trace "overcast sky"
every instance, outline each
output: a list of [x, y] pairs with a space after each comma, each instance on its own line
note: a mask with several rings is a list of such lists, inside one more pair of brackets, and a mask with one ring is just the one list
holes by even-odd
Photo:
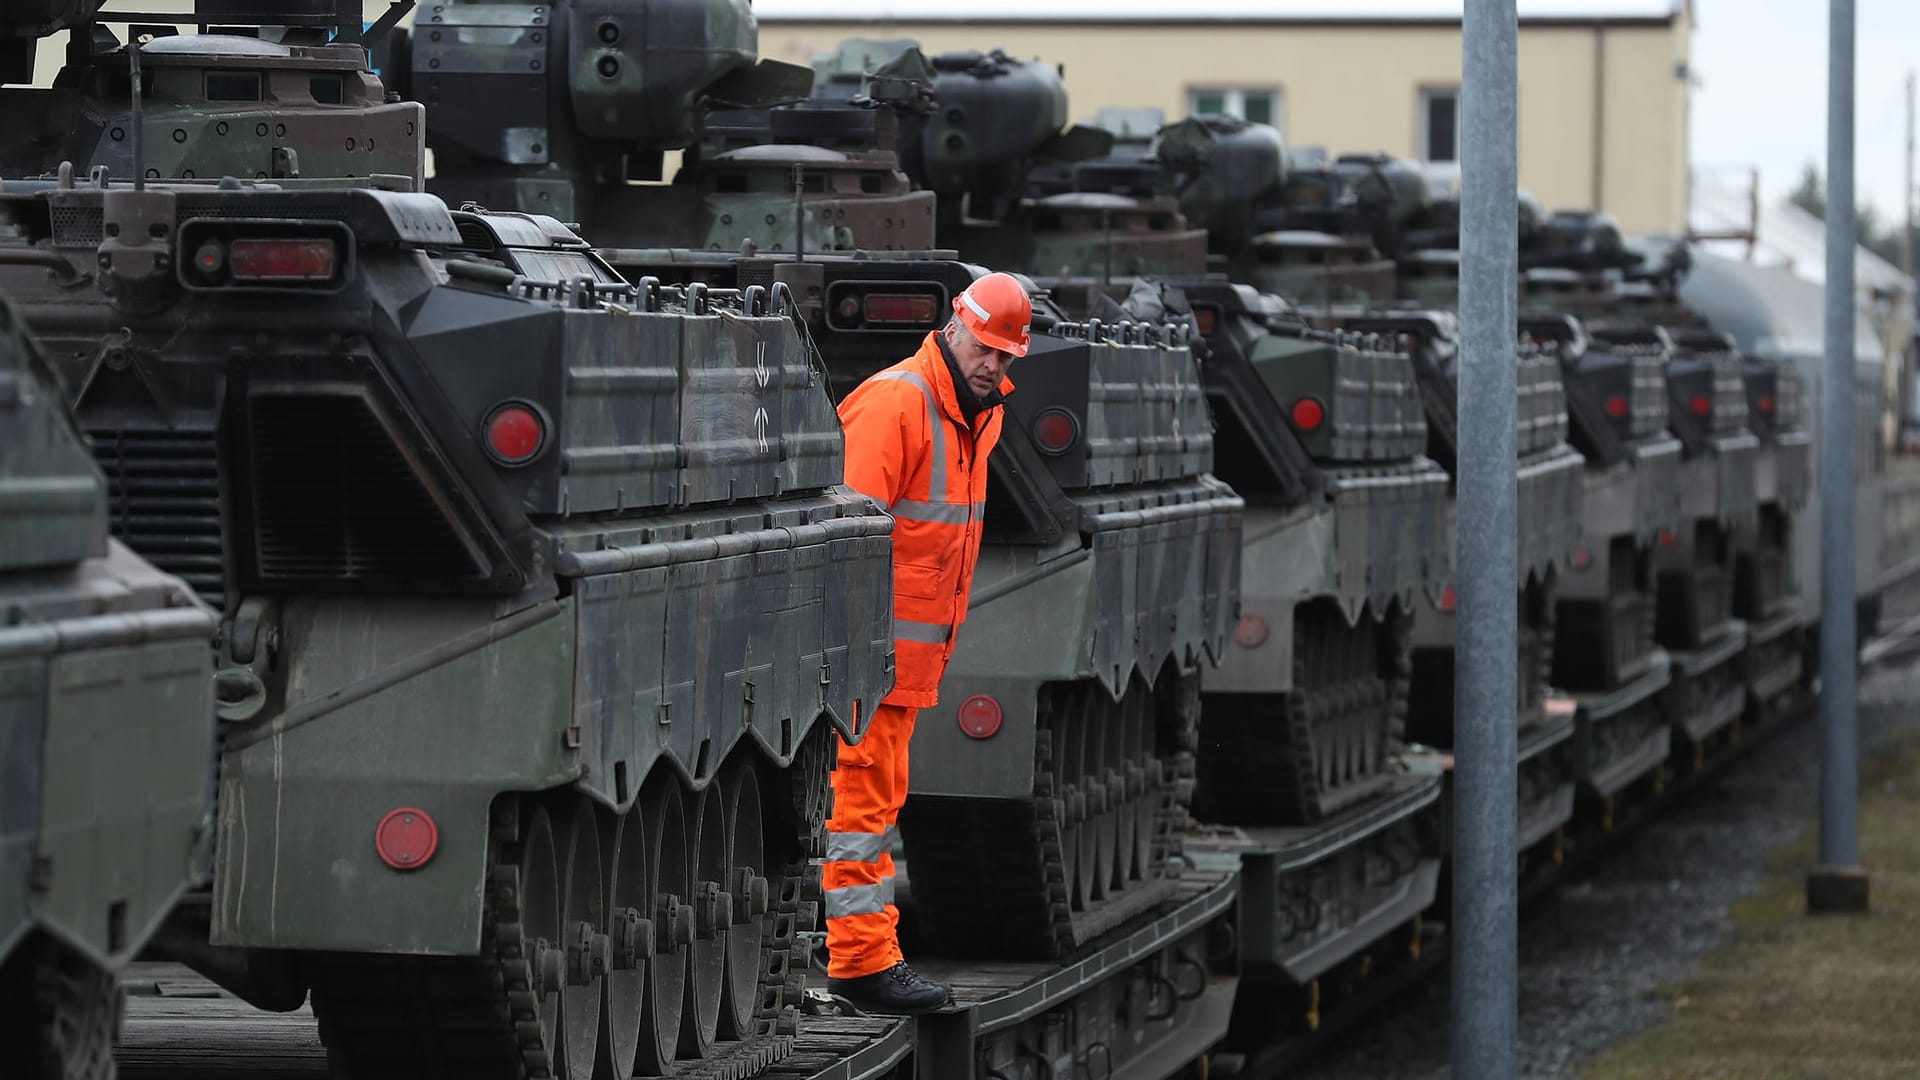
[[[1826, 172], [1828, 4], [1825, 0], [1694, 0], [1697, 25], [1692, 51], [1696, 80], [1692, 132], [1692, 156], [1696, 167], [1758, 166], [1767, 197], [1791, 191], [1807, 161], [1815, 161]], [[1858, 198], [1875, 204], [1888, 222], [1899, 213], [1905, 137], [1905, 79], [1908, 71], [1920, 67], [1920, 0], [1856, 0], [1856, 173]]]

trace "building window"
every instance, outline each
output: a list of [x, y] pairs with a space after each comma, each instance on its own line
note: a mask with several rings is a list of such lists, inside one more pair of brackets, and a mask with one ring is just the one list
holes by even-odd
[[1197, 115], [1231, 116], [1251, 122], [1280, 127], [1280, 90], [1271, 88], [1199, 88], [1191, 91], [1189, 97], [1190, 112]]
[[1419, 94], [1419, 110], [1420, 156], [1426, 162], [1447, 163], [1458, 161], [1459, 92], [1457, 87], [1422, 89]]

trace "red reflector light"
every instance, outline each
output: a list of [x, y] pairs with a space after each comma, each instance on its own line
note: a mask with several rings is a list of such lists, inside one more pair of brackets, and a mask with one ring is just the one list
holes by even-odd
[[1448, 584], [1443, 588], [1438, 601], [1439, 611], [1451, 613], [1457, 608], [1457, 594], [1454, 585]]
[[1610, 418], [1617, 420], [1627, 418], [1629, 411], [1629, 400], [1623, 395], [1616, 394], [1608, 396], [1605, 402], [1605, 411]]
[[503, 464], [518, 465], [529, 461], [539, 453], [544, 441], [544, 424], [531, 409], [521, 405], [509, 404], [497, 408], [489, 417], [485, 425], [486, 445], [493, 456]]
[[1062, 454], [1073, 446], [1079, 436], [1079, 423], [1071, 412], [1056, 407], [1043, 410], [1034, 421], [1032, 430], [1035, 441], [1042, 451], [1054, 455]]
[[196, 267], [203, 273], [211, 276], [218, 273], [225, 264], [226, 252], [218, 240], [208, 240], [197, 248], [194, 258]]
[[1241, 615], [1234, 632], [1234, 639], [1237, 644], [1248, 649], [1256, 648], [1266, 641], [1270, 633], [1270, 627], [1266, 619], [1257, 614], [1247, 613]]
[[1677, 545], [1679, 541], [1679, 537], [1671, 530], [1662, 528], [1657, 535], [1657, 541], [1660, 546], [1665, 547], [1672, 547]]
[[1771, 415], [1774, 411], [1775, 406], [1775, 402], [1773, 397], [1769, 395], [1763, 395], [1758, 398], [1757, 405], [1759, 411], [1763, 414]]
[[1592, 556], [1590, 550], [1583, 545], [1575, 549], [1570, 557], [1570, 566], [1576, 570], [1584, 570], [1592, 564]]
[[967, 698], [960, 706], [958, 712], [958, 723], [963, 733], [974, 739], [986, 739], [997, 733], [1001, 728], [1004, 716], [1002, 706], [995, 698], [982, 694]]
[[423, 811], [409, 806], [391, 811], [381, 819], [375, 830], [375, 847], [380, 858], [393, 869], [405, 871], [417, 869], [431, 859], [437, 848], [438, 836], [436, 823]]
[[1209, 306], [1194, 307], [1193, 314], [1198, 332], [1203, 337], [1213, 336], [1217, 325], [1217, 311]]
[[1701, 395], [1695, 395], [1690, 399], [1689, 406], [1692, 413], [1698, 417], [1707, 417], [1711, 414], [1712, 408], [1711, 400], [1707, 396]]
[[335, 249], [333, 241], [321, 239], [235, 239], [229, 248], [228, 260], [233, 280], [326, 281], [334, 275]]
[[909, 324], [919, 325], [932, 323], [937, 309], [935, 301], [931, 296], [900, 294], [871, 294], [865, 298], [863, 312], [865, 321], [872, 323]]
[[1325, 407], [1317, 398], [1303, 397], [1294, 402], [1290, 411], [1290, 416], [1293, 424], [1302, 431], [1314, 431], [1325, 421]]

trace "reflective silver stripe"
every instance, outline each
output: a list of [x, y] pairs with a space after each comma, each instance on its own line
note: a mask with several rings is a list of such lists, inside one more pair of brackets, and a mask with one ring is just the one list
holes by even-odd
[[894, 621], [894, 639], [927, 644], [945, 644], [952, 634], [952, 625], [914, 621], [896, 617]]
[[931, 502], [901, 499], [890, 509], [894, 517], [912, 521], [938, 523], [965, 524], [971, 516], [976, 519], [983, 518], [985, 502], [977, 502], [970, 505], [963, 503]]
[[884, 371], [872, 377], [876, 380], [905, 382], [918, 388], [926, 399], [931, 437], [930, 498], [941, 499], [946, 492], [945, 426], [936, 394], [928, 382], [918, 373], [906, 371]]
[[839, 832], [829, 832], [825, 857], [827, 861], [844, 861], [877, 864], [880, 855], [886, 848], [886, 834]]
[[885, 905], [894, 901], [894, 879], [888, 878], [878, 883], [849, 886], [824, 890], [823, 895], [826, 917], [830, 919], [862, 914], [876, 914], [884, 912]]
[[990, 321], [991, 317], [988, 311], [968, 292], [961, 293], [961, 300], [966, 304], [968, 308], [984, 322]]

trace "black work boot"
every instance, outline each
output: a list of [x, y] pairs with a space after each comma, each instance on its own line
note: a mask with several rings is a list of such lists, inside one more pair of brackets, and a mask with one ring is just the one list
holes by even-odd
[[843, 997], [863, 1012], [894, 1014], [911, 1014], [935, 1011], [951, 1002], [951, 990], [946, 984], [919, 975], [903, 960], [891, 968], [863, 977], [847, 979], [829, 978], [827, 984], [829, 992]]

